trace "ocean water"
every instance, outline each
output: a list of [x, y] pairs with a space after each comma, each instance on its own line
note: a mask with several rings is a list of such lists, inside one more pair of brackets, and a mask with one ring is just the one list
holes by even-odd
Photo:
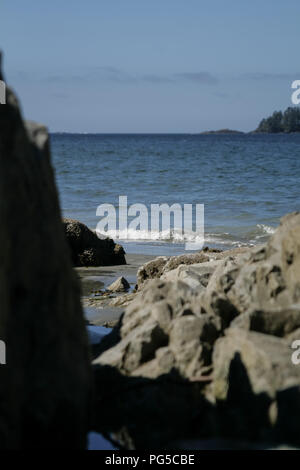
[[[95, 214], [97, 207], [104, 203], [113, 204], [118, 210], [119, 196], [127, 195], [129, 205], [139, 203], [145, 204], [150, 211], [151, 204], [204, 204], [205, 218], [205, 245], [213, 247], [226, 248], [264, 242], [274, 231], [281, 217], [289, 212], [300, 210], [300, 135], [120, 135], [88, 134], [51, 134], [51, 141], [53, 161], [64, 216], [78, 219], [94, 230], [101, 218]], [[130, 240], [118, 240], [128, 253], [178, 254], [185, 252], [185, 241], [197, 240], [198, 235], [194, 229], [182, 235], [175, 230], [170, 233], [159, 230], [150, 239], [149, 233], [138, 230], [130, 230]]]

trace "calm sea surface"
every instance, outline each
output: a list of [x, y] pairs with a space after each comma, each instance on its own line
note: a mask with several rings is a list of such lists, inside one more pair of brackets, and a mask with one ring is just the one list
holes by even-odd
[[[64, 216], [78, 219], [94, 229], [101, 218], [95, 214], [99, 204], [110, 203], [118, 208], [119, 195], [128, 196], [128, 204], [143, 203], [150, 209], [150, 205], [155, 203], [201, 204], [205, 204], [205, 245], [222, 248], [263, 242], [274, 230], [281, 216], [291, 211], [300, 210], [300, 135], [124, 135], [82, 134], [51, 134], [53, 162]], [[181, 236], [175, 231], [171, 236], [163, 232], [158, 232], [153, 240], [147, 239], [147, 234], [138, 230], [130, 230], [130, 241], [120, 241], [130, 253], [176, 254], [184, 252], [184, 241], [197, 239], [197, 233], [192, 232]]]

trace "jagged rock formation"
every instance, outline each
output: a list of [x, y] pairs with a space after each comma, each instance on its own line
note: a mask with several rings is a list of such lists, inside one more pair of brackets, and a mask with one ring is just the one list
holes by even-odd
[[78, 267], [83, 266], [96, 266], [119, 265], [126, 264], [124, 248], [116, 243], [111, 238], [99, 238], [96, 233], [91, 230], [84, 224], [76, 220], [64, 218], [63, 221], [64, 229], [66, 238], [70, 247], [73, 264]]
[[59, 206], [51, 163], [47, 129], [43, 125], [23, 122], [16, 97], [11, 90], [7, 88], [7, 105], [0, 105], [0, 218], [1, 222], [0, 239], [0, 339], [6, 342], [6, 365], [0, 365], [0, 448], [7, 449], [50, 448], [85, 448], [88, 425], [90, 384], [89, 352], [77, 278], [73, 271], [69, 252], [63, 231]]
[[[173, 437], [168, 425], [169, 419], [173, 421], [188, 392], [185, 387], [189, 387], [190, 415], [185, 418], [179, 413], [180, 426], [204, 438], [229, 438], [300, 445], [300, 424], [292, 409], [300, 410], [300, 366], [292, 362], [292, 341], [300, 338], [300, 213], [293, 213], [283, 218], [279, 227], [267, 244], [250, 249], [218, 254], [210, 261], [205, 260], [203, 253], [197, 255], [195, 264], [190, 263], [177, 265], [178, 260], [160, 257], [139, 270], [139, 293], [127, 308], [114, 334], [112, 343], [106, 338], [106, 348], [94, 361], [96, 377], [111, 380], [110, 370], [118, 371], [119, 376], [114, 374], [114, 383], [126, 383], [126, 401], [130, 402], [133, 395], [137, 397], [136, 384], [140, 383], [138, 413], [152, 420], [157, 406], [164, 417], [160, 420], [157, 415], [152, 432], [159, 426], [161, 446]], [[151, 399], [150, 388], [155, 387], [157, 397], [159, 384], [167, 394], [169, 384], [179, 403], [164, 409]], [[134, 442], [141, 443], [143, 430], [129, 427], [128, 431]], [[120, 402], [118, 410], [124, 422], [123, 409]], [[166, 269], [168, 264], [174, 266], [173, 270]], [[195, 414], [198, 420], [195, 425]]]
[[160, 278], [164, 275], [167, 280], [167, 273], [171, 271], [172, 272], [171, 277], [175, 278], [174, 271], [175, 269], [181, 267], [181, 269], [193, 265], [192, 270], [197, 265], [219, 260], [229, 256], [236, 256], [249, 250], [247, 247], [243, 247], [237, 248], [223, 252], [217, 249], [210, 249], [206, 247], [199, 252], [191, 254], [185, 254], [171, 257], [161, 256], [154, 259], [139, 268], [137, 275], [137, 289], [141, 289], [148, 280]]
[[[233, 317], [243, 313], [253, 318], [259, 310], [262, 322], [265, 315], [286, 315], [285, 311], [291, 308], [299, 312], [300, 308], [300, 213], [292, 213], [283, 218], [279, 227], [266, 245], [255, 248], [243, 257], [234, 259], [228, 258], [216, 269], [201, 300], [201, 304], [207, 312], [223, 316], [226, 312]], [[266, 330], [263, 332], [272, 334], [271, 331]]]

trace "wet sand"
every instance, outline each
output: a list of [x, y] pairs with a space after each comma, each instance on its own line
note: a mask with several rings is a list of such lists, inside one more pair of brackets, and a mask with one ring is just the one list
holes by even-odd
[[[86, 267], [75, 268], [81, 282], [82, 294], [82, 299], [86, 318], [90, 324], [100, 326], [112, 326], [117, 322], [125, 308], [123, 307], [112, 307], [104, 305], [97, 307], [88, 305], [95, 296], [97, 291], [104, 291], [113, 282], [122, 275], [130, 284], [131, 290], [135, 287], [138, 268], [152, 259], [156, 258], [156, 255], [128, 254], [126, 256], [127, 265], [92, 267]], [[107, 304], [111, 300], [107, 298]]]

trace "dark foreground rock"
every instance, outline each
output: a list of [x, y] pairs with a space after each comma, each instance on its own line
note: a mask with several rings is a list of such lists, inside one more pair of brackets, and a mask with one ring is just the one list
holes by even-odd
[[[126, 310], [115, 333], [113, 343], [107, 338], [106, 349], [93, 361], [96, 381], [107, 377], [118, 391], [118, 382], [125, 395], [118, 401], [118, 416], [114, 416], [113, 432], [127, 445], [142, 446], [142, 442], [155, 446], [167, 445], [174, 437], [174, 425], [179, 436], [206, 439], [227, 439], [240, 440], [264, 447], [276, 446], [282, 444], [300, 446], [300, 423], [297, 416], [300, 410], [300, 366], [292, 362], [292, 342], [300, 337], [300, 213], [293, 213], [283, 218], [276, 232], [265, 245], [235, 252], [209, 254], [204, 252], [180, 259], [160, 257], [140, 269], [138, 293]], [[129, 419], [128, 403], [138, 403]], [[105, 401], [114, 414], [110, 399], [106, 396]], [[98, 390], [99, 403], [103, 400], [103, 391]], [[165, 394], [173, 396], [166, 404]], [[142, 422], [147, 422], [147, 430], [143, 429]]]
[[96, 233], [89, 229], [87, 226], [76, 220], [64, 218], [63, 221], [65, 235], [69, 245], [74, 266], [78, 267], [83, 266], [100, 266], [119, 265], [126, 264], [124, 248], [117, 244], [110, 238], [99, 238]]
[[90, 400], [90, 373], [88, 345], [77, 279], [73, 271], [62, 227], [59, 205], [51, 166], [48, 135], [46, 127], [29, 122], [26, 127], [21, 117], [16, 97], [11, 91], [7, 89], [7, 105], [0, 105], [0, 221], [0, 339], [6, 343], [6, 365], [0, 365], [0, 449], [45, 448], [85, 448], [88, 427]]

